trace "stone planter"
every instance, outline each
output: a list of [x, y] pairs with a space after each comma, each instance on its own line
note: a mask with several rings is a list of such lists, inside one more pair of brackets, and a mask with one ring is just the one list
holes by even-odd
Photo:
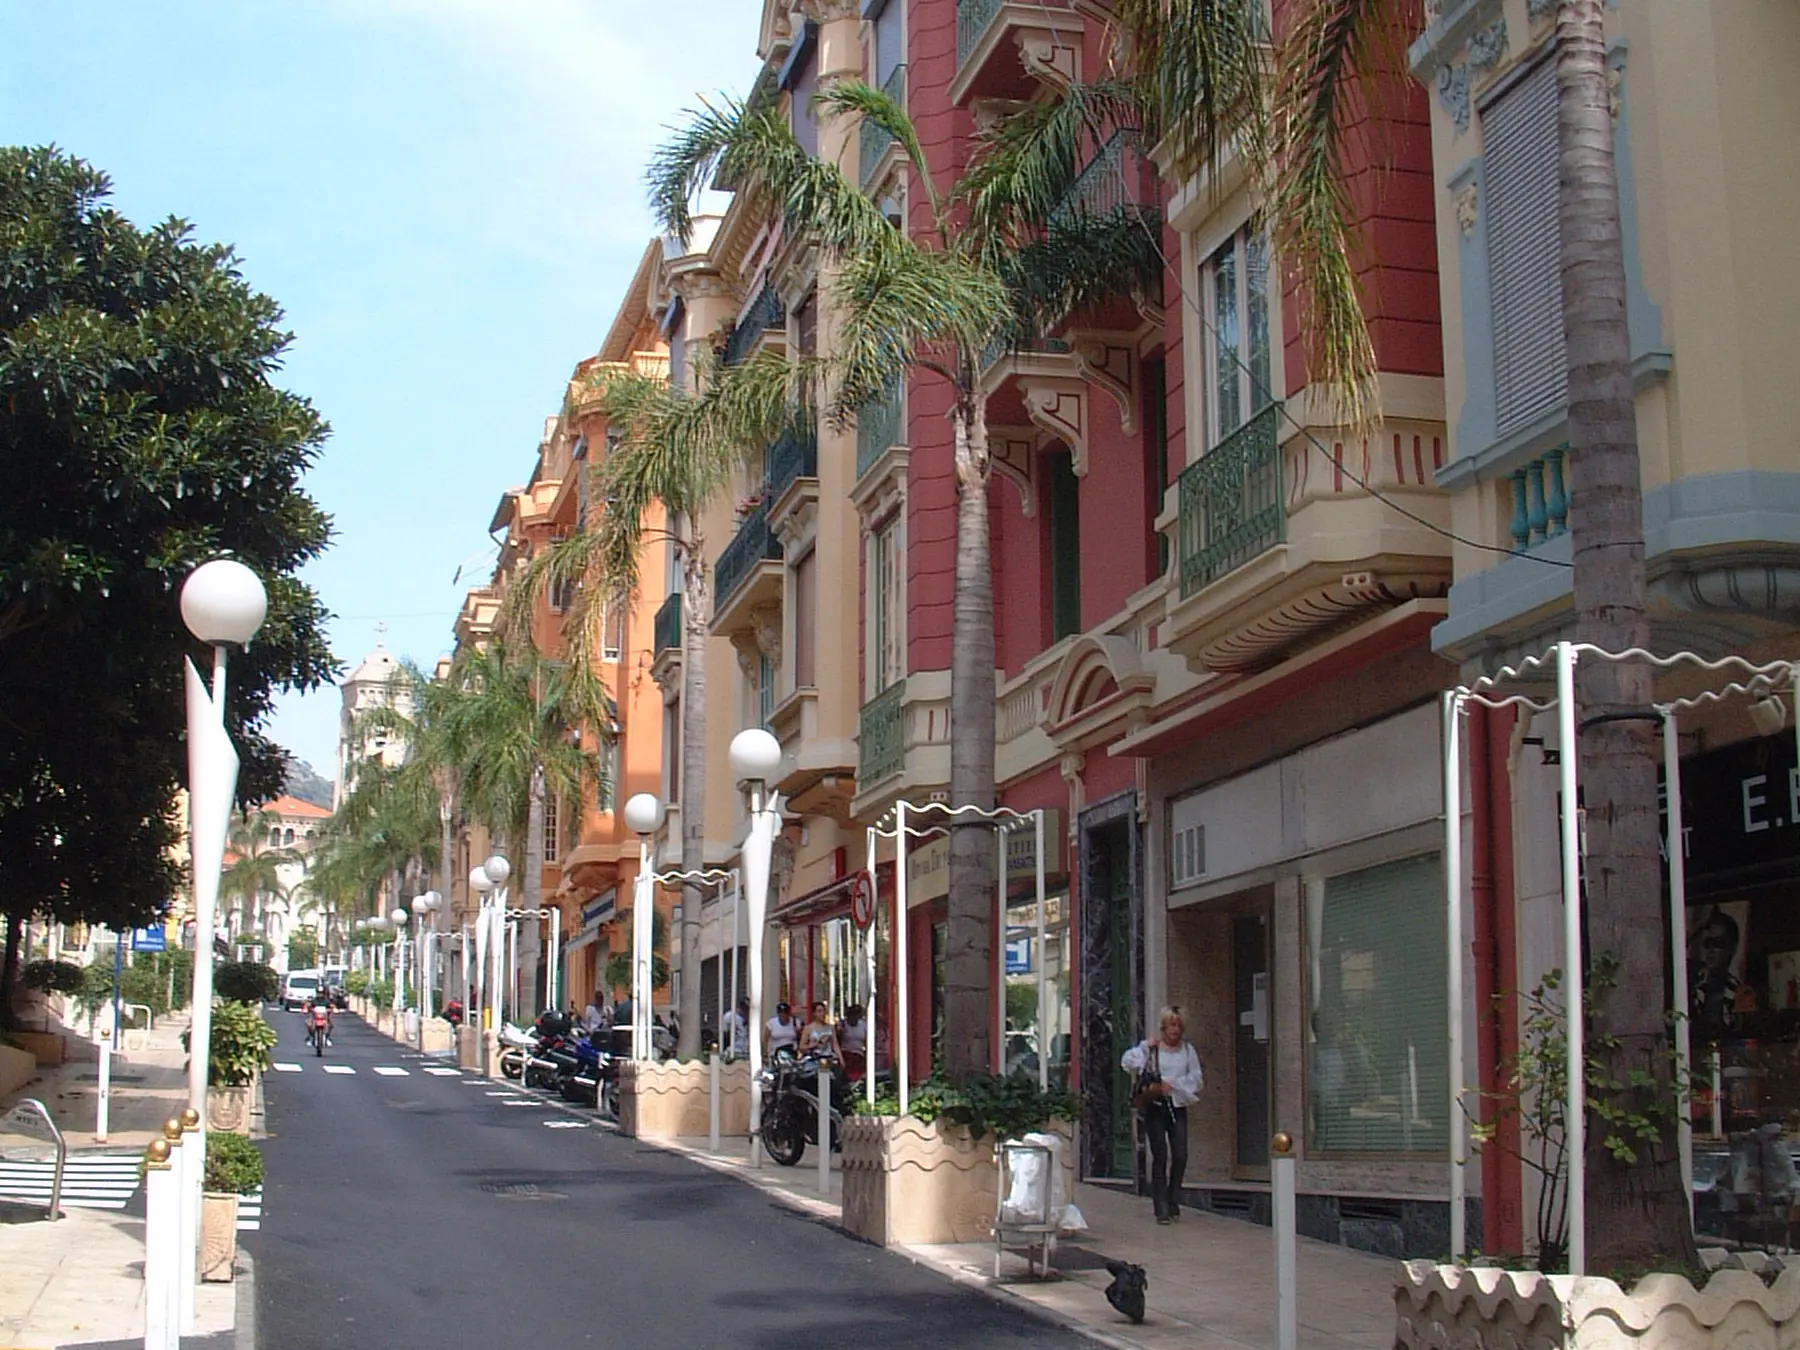
[[22, 1030], [9, 1033], [20, 1048], [32, 1054], [39, 1066], [53, 1066], [63, 1064], [67, 1058], [67, 1035], [61, 1032], [31, 1031]]
[[1682, 1350], [1742, 1350], [1800, 1344], [1800, 1268], [1785, 1269], [1771, 1286], [1747, 1271], [1718, 1271], [1698, 1291], [1683, 1277], [1667, 1274], [1647, 1275], [1628, 1293], [1610, 1279], [1464, 1267], [1416, 1261], [1403, 1263], [1396, 1289], [1396, 1350], [1460, 1350], [1481, 1345], [1520, 1350], [1622, 1350], [1678, 1347]]
[[255, 1092], [254, 1084], [241, 1086], [221, 1087], [209, 1087], [207, 1097], [207, 1128], [245, 1135], [250, 1135], [251, 1116]]
[[[843, 1225], [847, 1230], [879, 1246], [984, 1242], [992, 1236], [997, 1200], [998, 1176], [992, 1134], [976, 1142], [963, 1128], [907, 1118], [856, 1116], [845, 1122], [842, 1135]], [[1074, 1149], [1063, 1149], [1064, 1194], [1074, 1196]], [[1048, 1128], [1069, 1140], [1072, 1132], [1066, 1122], [1056, 1121]]]
[[204, 1192], [201, 1215], [201, 1240], [200, 1273], [202, 1280], [212, 1282], [230, 1282], [234, 1276], [239, 1195], [233, 1193]]
[[[710, 1071], [707, 1061], [623, 1062], [620, 1070], [620, 1129], [625, 1135], [641, 1138], [705, 1137], [710, 1131]], [[722, 1136], [746, 1136], [748, 1129], [749, 1076], [747, 1060], [720, 1065], [720, 1130]]]
[[7, 1097], [37, 1076], [38, 1063], [34, 1056], [27, 1052], [10, 1046], [0, 1045], [0, 1098]]

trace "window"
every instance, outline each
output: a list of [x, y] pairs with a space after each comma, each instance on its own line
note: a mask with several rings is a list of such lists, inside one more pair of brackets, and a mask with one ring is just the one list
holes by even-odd
[[1436, 854], [1308, 882], [1306, 898], [1309, 1002], [1307, 1110], [1311, 1148], [1321, 1152], [1442, 1153], [1448, 1148], [1447, 986], [1442, 866]]
[[888, 0], [875, 17], [872, 46], [872, 83], [880, 88], [905, 61], [903, 29], [904, 0]]
[[624, 640], [625, 620], [625, 606], [609, 600], [603, 618], [602, 649], [602, 659], [606, 661], [618, 661], [621, 657]]
[[544, 805], [543, 826], [543, 860], [547, 863], [552, 863], [558, 860], [560, 852], [560, 802], [556, 793], [546, 793]]
[[867, 620], [867, 658], [865, 701], [876, 696], [904, 675], [905, 632], [904, 627], [904, 547], [902, 518], [897, 514], [870, 532], [868, 547], [866, 586]]
[[664, 705], [662, 741], [665, 787], [665, 800], [672, 804], [680, 804], [681, 762], [680, 708], [678, 703]]
[[1081, 564], [1079, 482], [1073, 470], [1072, 455], [1065, 449], [1043, 455], [1046, 513], [1048, 589], [1049, 593], [1050, 643], [1077, 633], [1082, 629], [1080, 578]]
[[1246, 230], [1231, 238], [1202, 265], [1200, 278], [1208, 331], [1203, 337], [1208, 445], [1216, 444], [1272, 401], [1268, 247], [1265, 237]]
[[817, 599], [816, 549], [807, 553], [794, 567], [794, 684], [797, 689], [815, 687]]
[[1482, 110], [1483, 165], [1494, 344], [1496, 431], [1503, 436], [1566, 403], [1566, 356], [1560, 276], [1559, 153], [1554, 59], [1545, 59]]
[[[548, 590], [548, 606], [553, 613], [564, 613], [572, 606], [576, 586], [574, 579], [570, 577], [553, 575]], [[562, 531], [553, 536], [552, 545], [565, 541], [568, 537], [567, 531]], [[585, 511], [585, 501], [578, 503], [578, 513]], [[585, 484], [585, 474], [581, 482]]]
[[1171, 831], [1170, 872], [1170, 888], [1177, 888], [1200, 880], [1206, 872], [1204, 824], [1196, 824]]
[[769, 656], [759, 650], [756, 658], [755, 711], [756, 725], [766, 728], [769, 724], [775, 701], [775, 683], [776, 665]]
[[780, 85], [790, 93], [790, 121], [796, 138], [809, 155], [817, 156], [819, 147], [819, 128], [812, 106], [812, 99], [818, 89], [818, 71], [816, 57], [816, 27], [808, 21], [802, 34], [792, 49], [781, 75]]
[[797, 350], [803, 355], [814, 355], [817, 349], [818, 310], [816, 292], [812, 292], [794, 311]]
[[1155, 521], [1161, 513], [1168, 480], [1167, 390], [1165, 357], [1159, 354], [1143, 360], [1143, 408], [1141, 423], [1144, 429], [1145, 476], [1146, 582], [1166, 574], [1169, 563], [1170, 540], [1155, 530]]

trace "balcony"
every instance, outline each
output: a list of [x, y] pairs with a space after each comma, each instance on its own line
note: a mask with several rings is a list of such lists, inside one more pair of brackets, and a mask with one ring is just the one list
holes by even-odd
[[960, 107], [974, 98], [1029, 100], [1039, 89], [1039, 80], [1075, 82], [1080, 80], [1083, 17], [1065, 0], [956, 0], [957, 69], [949, 90], [952, 102]]
[[780, 297], [772, 286], [766, 284], [727, 339], [721, 359], [728, 366], [740, 363], [748, 357], [762, 338], [770, 329], [784, 326], [786, 321], [785, 311]]
[[904, 762], [904, 701], [906, 682], [903, 677], [865, 703], [860, 711], [858, 740], [859, 756], [858, 774], [859, 784], [864, 790], [900, 771]]
[[[859, 185], [865, 193], [884, 179], [890, 151], [899, 151], [898, 143], [891, 133], [871, 121], [864, 120], [859, 130]], [[904, 109], [906, 100], [906, 64], [899, 64], [881, 86], [881, 91]]]
[[656, 613], [653, 626], [654, 641], [653, 656], [659, 656], [665, 652], [679, 652], [683, 645], [682, 594], [676, 591], [667, 597]]
[[1132, 208], [1151, 218], [1159, 214], [1156, 194], [1134, 134], [1122, 129], [1113, 133], [1082, 170], [1050, 217], [1052, 226], [1065, 225], [1080, 216], [1105, 218]]
[[857, 413], [857, 455], [856, 472], [858, 481], [865, 477], [889, 449], [905, 442], [904, 401], [902, 386], [897, 381], [885, 395], [862, 406]]
[[782, 544], [770, 529], [766, 496], [743, 517], [733, 538], [721, 552], [715, 565], [713, 631], [726, 634], [744, 626], [755, 607], [780, 600]]
[[1565, 485], [1564, 466], [1566, 451], [1565, 447], [1548, 451], [1510, 474], [1513, 508], [1509, 526], [1513, 547], [1521, 552], [1566, 533], [1570, 495]]
[[798, 479], [817, 479], [818, 469], [817, 439], [814, 427], [793, 427], [770, 444], [765, 456], [765, 501], [777, 502]]
[[1415, 600], [1439, 600], [1447, 593], [1450, 575], [1447, 496], [1434, 480], [1444, 444], [1441, 424], [1388, 423], [1352, 445], [1303, 432], [1283, 443], [1284, 409], [1278, 404], [1265, 408], [1181, 474], [1175, 528], [1176, 580], [1159, 638], [1197, 671], [1248, 672], [1263, 670], [1359, 621]]

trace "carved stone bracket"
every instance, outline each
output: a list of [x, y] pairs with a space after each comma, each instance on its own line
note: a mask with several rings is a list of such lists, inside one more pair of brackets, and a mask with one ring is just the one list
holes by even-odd
[[1135, 344], [1127, 338], [1108, 334], [1083, 334], [1075, 337], [1072, 349], [1076, 364], [1084, 377], [1110, 394], [1119, 408], [1121, 428], [1128, 435], [1136, 433], [1139, 398], [1139, 366]]
[[757, 673], [757, 663], [759, 652], [758, 644], [750, 634], [739, 632], [732, 635], [730, 640], [736, 653], [740, 669], [748, 679], [755, 680]]
[[1458, 134], [1466, 132], [1470, 123], [1469, 69], [1465, 64], [1447, 63], [1438, 69], [1435, 84], [1437, 97], [1451, 117]]
[[1471, 182], [1457, 191], [1454, 198], [1455, 216], [1460, 234], [1465, 238], [1472, 237], [1478, 220], [1479, 203], [1476, 185]]
[[1068, 34], [1054, 33], [1048, 30], [1027, 28], [1019, 31], [1017, 40], [1023, 66], [1029, 75], [1057, 87], [1065, 87], [1078, 82], [1080, 67], [1080, 47], [1068, 41]]
[[1088, 420], [1085, 383], [1078, 379], [1048, 376], [1020, 376], [1019, 383], [1026, 411], [1033, 424], [1067, 445], [1071, 451], [1074, 474], [1084, 477], [1088, 464]]
[[1468, 65], [1474, 70], [1487, 71], [1496, 66], [1505, 55], [1507, 47], [1507, 28], [1505, 20], [1503, 16], [1489, 25], [1479, 28], [1470, 35], [1467, 46]]
[[1012, 481], [1019, 490], [1023, 514], [1027, 517], [1035, 516], [1035, 482], [1033, 472], [1038, 436], [1032, 427], [989, 426], [988, 431], [989, 458], [993, 469]]
[[780, 608], [775, 606], [762, 606], [752, 611], [751, 617], [754, 628], [755, 648], [773, 664], [779, 666], [782, 652], [782, 614]]

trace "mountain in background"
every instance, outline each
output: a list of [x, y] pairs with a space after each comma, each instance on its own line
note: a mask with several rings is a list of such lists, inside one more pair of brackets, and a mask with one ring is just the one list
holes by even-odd
[[296, 798], [328, 810], [332, 808], [334, 785], [332, 781], [320, 775], [306, 762], [297, 758], [291, 758], [289, 770], [285, 783], [285, 791]]

